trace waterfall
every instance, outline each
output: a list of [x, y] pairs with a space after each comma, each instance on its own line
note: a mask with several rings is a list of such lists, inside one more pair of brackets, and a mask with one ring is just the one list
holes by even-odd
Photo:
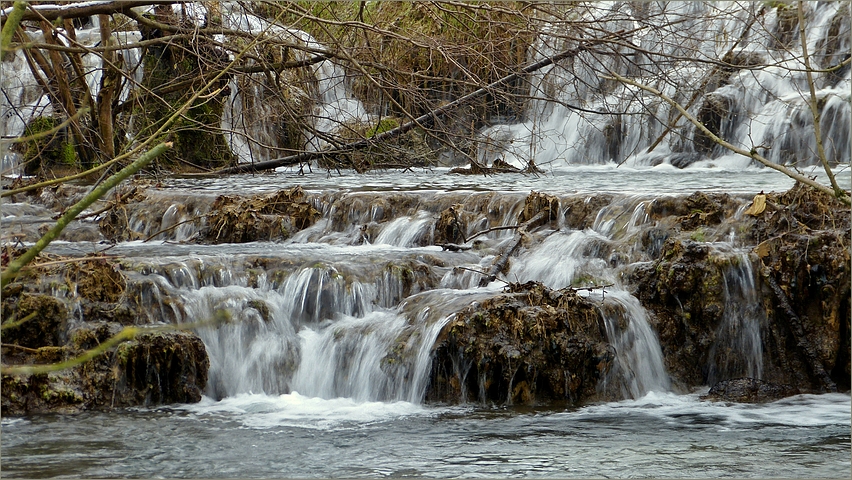
[[[428, 381], [434, 340], [454, 310], [463, 307], [465, 294], [446, 291], [420, 293], [406, 282], [429, 281], [401, 271], [414, 268], [389, 252], [390, 259], [379, 264], [370, 256], [359, 257], [359, 252], [376, 249], [369, 245], [361, 247], [324, 247], [324, 261], [310, 264], [292, 253], [275, 261], [264, 259], [265, 269], [257, 271], [258, 260], [246, 256], [178, 258], [156, 261], [141, 259], [130, 269], [133, 287], [153, 322], [166, 321], [182, 323], [225, 317], [225, 324], [198, 327], [196, 331], [206, 346], [210, 361], [207, 395], [218, 399], [246, 393], [283, 394], [297, 392], [302, 395], [326, 398], [346, 397], [361, 401], [422, 401]], [[314, 250], [305, 258], [317, 258]]]
[[[605, 305], [602, 309], [608, 338], [615, 349], [616, 358], [615, 367], [608, 377], [607, 383], [612, 382], [616, 384], [623, 398], [638, 398], [650, 392], [664, 392], [670, 390], [671, 382], [665, 371], [663, 356], [658, 338], [648, 322], [645, 310], [636, 298], [621, 289], [606, 293]], [[610, 385], [604, 385], [605, 390]]]
[[[636, 241], [644, 212], [644, 202], [638, 202], [637, 208], [622, 208], [623, 216], [630, 217], [622, 229], [613, 229], [614, 220], [602, 221], [600, 212], [595, 223], [597, 229], [566, 232], [558, 231], [549, 235], [539, 244], [520, 256], [519, 265], [512, 273], [520, 281], [537, 280], [554, 289], [570, 286], [581, 287], [602, 287], [589, 297], [600, 301], [608, 340], [615, 350], [616, 358], [615, 366], [603, 384], [602, 389], [619, 398], [638, 398], [652, 391], [661, 392], [670, 391], [671, 383], [665, 368], [660, 343], [648, 320], [646, 312], [638, 300], [621, 286], [616, 269], [612, 268], [610, 259], [617, 248], [616, 233], [629, 232], [621, 242], [629, 244]], [[609, 237], [595, 230], [603, 230]]]
[[[348, 85], [346, 72], [341, 66], [329, 60], [324, 60], [310, 67], [317, 83], [313, 93], [288, 84], [287, 77], [272, 83], [264, 73], [256, 73], [242, 79], [233, 78], [230, 82], [231, 95], [223, 114], [223, 127], [233, 151], [244, 162], [258, 162], [281, 156], [288, 144], [297, 143], [291, 138], [287, 138], [288, 124], [302, 122], [308, 127], [301, 132], [305, 139], [300, 142], [299, 148], [315, 151], [321, 150], [329, 145], [328, 136], [339, 136], [345, 129], [344, 125], [352, 126], [369, 118], [363, 105], [354, 95]], [[245, 10], [241, 5], [235, 2], [223, 2], [223, 23], [227, 28], [259, 34], [263, 33], [301, 44], [310, 49], [321, 50], [325, 48], [307, 32], [278, 26]], [[290, 49], [280, 55], [293, 55], [295, 60], [306, 60], [316, 54], [294, 49]], [[290, 105], [282, 101], [282, 96], [291, 98], [291, 103], [309, 104], [303, 112], [293, 111]], [[288, 60], [282, 56], [281, 61]]]
[[755, 274], [748, 253], [736, 251], [730, 258], [730, 262], [724, 276], [724, 312], [722, 320], [716, 332], [715, 340], [709, 354], [707, 370], [708, 384], [712, 385], [722, 380], [744, 377], [761, 379], [763, 367], [763, 346], [761, 336], [761, 324], [765, 322], [766, 314], [758, 296], [755, 281]]
[[[586, 39], [622, 29], [641, 50], [611, 46], [613, 55], [596, 55], [585, 51], [531, 75], [529, 95], [521, 123], [488, 126], [479, 133], [478, 159], [487, 163], [499, 158], [521, 168], [532, 159], [537, 166], [620, 163], [641, 166], [669, 163], [682, 168], [702, 159], [741, 170], [752, 162], [711, 143], [682, 118], [672, 133], [664, 135], [666, 119], [673, 119], [676, 112], [658, 98], [640, 89], [601, 78], [613, 71], [646, 84], [685, 105], [695, 93], [697, 100], [687, 106], [690, 114], [700, 118], [728, 142], [747, 150], [755, 148], [773, 162], [812, 165], [816, 162], [812, 120], [807, 101], [809, 95], [796, 26], [778, 18], [781, 8], [772, 8], [756, 2], [744, 5], [736, 2], [598, 2], [572, 9], [583, 20], [595, 22], [596, 30], [583, 32]], [[829, 160], [841, 165], [849, 162], [850, 92], [852, 88], [852, 70], [847, 67], [834, 72], [815, 72], [816, 91], [824, 124], [823, 137]], [[806, 35], [813, 68], [818, 69], [839, 64], [850, 51], [849, 5], [842, 2], [806, 3]], [[552, 25], [542, 30], [531, 50], [533, 62], [579, 45], [574, 27]], [[723, 76], [712, 65], [720, 60], [733, 65]], [[662, 140], [652, 153], [646, 150], [658, 139]], [[766, 66], [751, 69], [750, 64]]]

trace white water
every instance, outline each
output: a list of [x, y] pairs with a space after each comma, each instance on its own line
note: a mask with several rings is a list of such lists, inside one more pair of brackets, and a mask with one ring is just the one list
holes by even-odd
[[709, 356], [711, 360], [708, 366], [708, 384], [712, 385], [719, 381], [744, 377], [761, 379], [763, 371], [763, 342], [761, 336], [761, 325], [765, 323], [765, 311], [758, 295], [752, 263], [747, 252], [733, 252], [729, 266], [724, 276], [725, 309], [722, 321], [716, 333], [716, 340]]
[[[745, 167], [751, 161], [716, 147], [711, 152], [697, 151], [692, 142], [696, 129], [681, 118], [673, 132], [667, 135], [652, 153], [646, 150], [665, 130], [665, 121], [677, 112], [654, 96], [630, 85], [614, 86], [602, 77], [613, 71], [648, 85], [684, 104], [708, 77], [714, 63], [731, 50], [736, 54], [757, 56], [769, 67], [739, 70], [715, 88], [713, 81], [688, 110], [696, 116], [707, 97], [725, 99], [732, 108], [721, 118], [721, 138], [746, 150], [754, 149], [776, 163], [815, 164], [816, 145], [807, 101], [810, 97], [797, 34], [790, 45], [776, 45], [778, 18], [774, 8], [760, 15], [761, 2], [600, 2], [579, 7], [585, 19], [594, 20], [595, 30], [584, 31], [586, 39], [621, 29], [634, 32], [630, 39], [641, 48], [656, 54], [638, 53], [626, 47], [617, 51], [622, 57], [582, 53], [531, 75], [528, 105], [522, 122], [485, 128], [481, 133], [479, 159], [488, 164], [499, 157], [520, 168], [533, 159], [538, 167], [611, 163], [644, 166], [683, 161]], [[806, 36], [812, 63], [838, 64], [850, 50], [849, 5], [841, 2], [806, 2]], [[840, 77], [815, 73], [816, 97], [822, 101], [823, 137], [830, 162], [849, 164], [850, 95], [852, 80], [849, 68]], [[539, 60], [576, 45], [576, 40], [565, 40], [565, 32], [555, 26], [537, 40], [532, 60]], [[840, 25], [839, 44], [831, 56], [823, 55], [832, 23]], [[743, 36], [749, 20], [757, 14], [759, 18]]]

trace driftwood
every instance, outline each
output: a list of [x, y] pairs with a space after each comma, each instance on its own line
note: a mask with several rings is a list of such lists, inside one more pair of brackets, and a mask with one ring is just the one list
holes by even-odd
[[305, 163], [324, 156], [342, 155], [352, 151], [365, 148], [399, 136], [415, 128], [425, 128], [430, 126], [439, 118], [452, 110], [488, 93], [500, 86], [516, 79], [522, 75], [529, 74], [563, 59], [570, 57], [587, 50], [593, 46], [619, 36], [624, 31], [618, 31], [605, 38], [592, 40], [575, 48], [567, 50], [529, 65], [516, 72], [501, 78], [477, 90], [458, 99], [448, 103], [395, 128], [376, 135], [370, 138], [366, 138], [349, 143], [333, 149], [313, 152], [307, 152], [271, 160], [225, 168], [212, 172], [218, 174], [229, 174], [254, 172], [286, 166], [293, 166]]
[[548, 215], [549, 211], [541, 211], [530, 219], [522, 224], [515, 227], [518, 231], [513, 240], [511, 246], [495, 259], [489, 270], [480, 280], [479, 287], [483, 287], [492, 281], [496, 280], [497, 275], [503, 271], [508, 263], [509, 259], [519, 247], [526, 233], [526, 228]]
[[787, 298], [787, 296], [769, 272], [764, 269], [763, 276], [775, 294], [779, 305], [788, 317], [792, 332], [796, 340], [797, 346], [801, 348], [810, 366], [813, 373], [823, 384], [826, 390], [830, 392], [837, 392], [837, 387], [825, 370], [819, 358], [810, 342], [806, 337], [802, 319], [794, 312]]

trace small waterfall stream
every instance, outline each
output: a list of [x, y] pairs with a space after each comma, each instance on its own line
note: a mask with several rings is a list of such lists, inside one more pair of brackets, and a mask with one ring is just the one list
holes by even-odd
[[712, 385], [719, 381], [742, 377], [762, 379], [763, 365], [763, 346], [760, 327], [765, 323], [766, 314], [758, 296], [755, 281], [755, 274], [748, 253], [734, 251], [730, 259], [730, 264], [724, 275], [724, 284], [725, 306], [723, 319], [717, 330], [715, 343], [710, 352], [708, 370], [708, 383]]

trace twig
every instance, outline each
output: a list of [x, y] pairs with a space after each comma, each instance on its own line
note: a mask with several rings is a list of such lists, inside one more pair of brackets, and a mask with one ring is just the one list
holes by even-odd
[[25, 351], [31, 353], [39, 353], [39, 351], [40, 350], [14, 344], [1, 343], [0, 347], [7, 348], [13, 348]]
[[19, 326], [24, 323], [36, 317], [38, 311], [34, 311], [17, 321], [13, 320], [6, 321], [0, 326], [0, 331]]
[[208, 215], [203, 215], [199, 216], [196, 216], [190, 219], [184, 220], [164, 229], [159, 230], [145, 239], [142, 243], [145, 243], [151, 240], [160, 234], [167, 232], [176, 228], [181, 225], [206, 217]]

